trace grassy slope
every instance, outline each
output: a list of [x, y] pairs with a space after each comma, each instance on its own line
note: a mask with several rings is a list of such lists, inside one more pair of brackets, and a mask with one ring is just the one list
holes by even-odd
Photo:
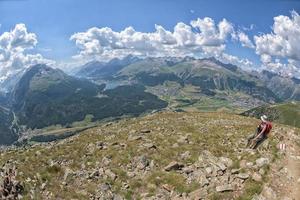
[[264, 114], [266, 114], [273, 121], [284, 124], [293, 126], [300, 127], [300, 102], [289, 102], [287, 103], [277, 104], [269, 106], [261, 106], [242, 113], [242, 115], [246, 115], [255, 117], [260, 118], [258, 117]]
[[[166, 183], [174, 187], [176, 192], [191, 192], [199, 187], [199, 183], [195, 182], [188, 184], [180, 173], [172, 172], [166, 172], [162, 170], [170, 161], [177, 160], [185, 164], [195, 162], [203, 150], [208, 150], [216, 156], [225, 156], [231, 158], [234, 162], [234, 167], [238, 167], [238, 156], [249, 161], [253, 161], [260, 156], [237, 151], [245, 146], [240, 139], [252, 132], [258, 121], [240, 116], [220, 113], [158, 113], [144, 117], [122, 120], [115, 123], [102, 125], [85, 131], [79, 135], [51, 145], [37, 145], [28, 149], [12, 150], [1, 153], [0, 164], [4, 164], [8, 160], [13, 159], [19, 170], [19, 176], [21, 180], [32, 179], [25, 182], [26, 192], [25, 199], [29, 197], [30, 188], [34, 190], [36, 199], [44, 199], [47, 190], [54, 194], [51, 198], [78, 199], [84, 199], [95, 192], [101, 182], [108, 182], [112, 184], [113, 191], [120, 194], [128, 199], [138, 199], [140, 194], [146, 192], [150, 195], [155, 193], [157, 189]], [[67, 169], [74, 171], [86, 170], [91, 171], [103, 164], [102, 159], [106, 156], [110, 156], [112, 160], [108, 167], [119, 176], [116, 181], [99, 179], [90, 179], [76, 176], [69, 176], [67, 180], [67, 186], [62, 185], [63, 177]], [[154, 161], [156, 167], [141, 177], [128, 178], [125, 168], [135, 157], [143, 155]], [[260, 184], [247, 179], [246, 188], [240, 199], [247, 199], [260, 190]], [[95, 151], [91, 154], [87, 145], [94, 146], [99, 140], [108, 145], [107, 149]], [[188, 136], [190, 143], [181, 143], [177, 148], [171, 147], [181, 136]], [[128, 141], [128, 134], [134, 135], [142, 135], [144, 139], [136, 141]], [[222, 199], [224, 197], [231, 198], [231, 192], [221, 194], [213, 194], [212, 198]], [[263, 156], [275, 153], [275, 139], [269, 141], [271, 151]], [[186, 160], [182, 160], [179, 155], [189, 150], [192, 156]], [[142, 145], [150, 142], [157, 146], [157, 150], [150, 150]], [[130, 189], [126, 191], [121, 189], [122, 184], [128, 181]], [[149, 129], [152, 133], [140, 134], [141, 129]], [[46, 191], [40, 190], [42, 183], [46, 183]], [[50, 166], [51, 161], [58, 164]], [[274, 131], [280, 127], [275, 126]], [[126, 145], [114, 145], [115, 143]]]

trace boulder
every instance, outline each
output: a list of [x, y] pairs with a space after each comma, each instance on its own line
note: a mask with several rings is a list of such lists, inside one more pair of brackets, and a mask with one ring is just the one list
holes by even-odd
[[256, 164], [258, 167], [262, 167], [266, 165], [270, 164], [270, 160], [267, 158], [260, 158], [256, 160]]
[[142, 133], [150, 133], [152, 131], [148, 129], [143, 129], [139, 132]]
[[114, 181], [115, 179], [116, 181], [117, 175], [109, 169], [107, 169], [106, 171], [105, 169], [105, 174], [112, 180]]
[[249, 178], [249, 174], [245, 173], [240, 173], [235, 176], [240, 179], [245, 180]]
[[233, 161], [229, 158], [224, 157], [220, 157], [219, 160], [220, 162], [226, 165], [226, 167], [231, 167], [233, 165]]
[[234, 191], [234, 189], [233, 185], [229, 184], [224, 184], [226, 185], [221, 185], [216, 187], [216, 191], [218, 192], [233, 191]]
[[177, 162], [177, 161], [173, 161], [167, 165], [164, 169], [165, 171], [180, 170], [184, 167], [184, 165], [180, 163]]
[[142, 140], [142, 136], [135, 136], [129, 135], [128, 140], [129, 141], [133, 141]]

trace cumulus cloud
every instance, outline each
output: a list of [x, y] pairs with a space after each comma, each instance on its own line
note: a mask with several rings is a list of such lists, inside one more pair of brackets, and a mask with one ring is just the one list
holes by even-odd
[[254, 44], [253, 43], [249, 38], [248, 35], [247, 35], [243, 32], [238, 32], [235, 37], [236, 37], [235, 39], [239, 41], [240, 41], [240, 42], [243, 47], [251, 48], [255, 48]]
[[155, 31], [146, 33], [137, 31], [132, 27], [128, 27], [119, 32], [115, 31], [108, 27], [98, 28], [94, 27], [89, 29], [85, 32], [76, 33], [71, 36], [70, 40], [75, 41], [76, 45], [79, 49], [79, 53], [73, 57], [87, 60], [91, 59], [106, 60], [116, 57], [123, 57], [129, 54], [141, 56], [179, 56], [208, 55], [213, 56], [222, 54], [226, 47], [226, 41], [233, 31], [233, 25], [225, 19], [216, 24], [213, 19], [207, 17], [202, 19], [193, 20], [189, 25], [181, 22], [177, 23], [172, 31], [166, 29], [159, 25], [155, 25]]
[[[300, 16], [296, 11], [292, 11], [290, 17], [281, 15], [274, 18], [274, 22], [271, 33], [259, 35], [254, 37], [256, 48], [256, 52], [261, 58], [263, 65], [273, 69], [279, 71], [283, 69], [291, 73], [300, 68], [299, 64], [300, 58]], [[285, 61], [288, 60], [288, 62]]]
[[28, 33], [27, 29], [25, 24], [17, 24], [11, 31], [2, 33], [0, 36], [0, 83], [22, 70], [26, 68], [31, 65], [41, 63], [52, 63], [52, 61], [45, 59], [42, 55], [38, 54], [30, 54], [25, 51], [35, 48], [37, 41], [38, 43], [36, 34], [32, 33]]

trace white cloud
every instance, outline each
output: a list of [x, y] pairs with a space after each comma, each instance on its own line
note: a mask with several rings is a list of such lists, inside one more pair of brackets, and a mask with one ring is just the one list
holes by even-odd
[[240, 42], [243, 47], [251, 48], [255, 48], [254, 44], [252, 42], [249, 38], [248, 35], [247, 35], [243, 32], [238, 32], [236, 38], [237, 36], [237, 38]]
[[43, 58], [43, 56], [39, 54], [30, 54], [25, 51], [32, 49], [36, 46], [37, 42], [37, 36], [33, 33], [28, 33], [26, 26], [23, 24], [17, 24], [11, 31], [2, 33], [0, 36], [0, 83], [24, 69], [31, 65], [41, 63], [52, 63], [52, 61]]
[[175, 26], [173, 31], [170, 31], [159, 25], [155, 25], [155, 31], [150, 33], [136, 31], [133, 27], [128, 27], [119, 32], [114, 31], [108, 27], [98, 28], [94, 27], [89, 29], [85, 32], [76, 33], [69, 38], [75, 42], [80, 51], [73, 58], [89, 60], [91, 59], [106, 60], [116, 57], [122, 57], [130, 54], [142, 56], [184, 56], [188, 55], [192, 56], [201, 54], [204, 55], [220, 55], [226, 49], [226, 41], [233, 31], [233, 26], [225, 18], [217, 24], [211, 18], [207, 18], [191, 21], [190, 25], [180, 22]]
[[[274, 22], [271, 33], [259, 35], [254, 37], [255, 42], [256, 46], [256, 53], [261, 56], [261, 60], [264, 66], [272, 69], [278, 71], [285, 71], [289, 74], [293, 73], [298, 67], [298, 72], [300, 67], [299, 63], [300, 59], [300, 16], [296, 11], [291, 12], [291, 17], [281, 15], [274, 18]], [[287, 64], [285, 61], [289, 60]]]

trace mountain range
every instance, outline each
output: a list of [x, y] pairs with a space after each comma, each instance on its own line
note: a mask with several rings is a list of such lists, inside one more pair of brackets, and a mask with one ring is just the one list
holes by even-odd
[[32, 66], [12, 79], [5, 82], [9, 93], [0, 93], [0, 116], [1, 120], [0, 131], [1, 144], [11, 144], [29, 130], [43, 129], [47, 127], [59, 125], [63, 127], [70, 127], [73, 123], [85, 120], [88, 115], [93, 121], [130, 115], [136, 116], [148, 111], [159, 110], [165, 108], [178, 111], [192, 110], [211, 111], [223, 109], [232, 112], [241, 112], [258, 106], [294, 100], [300, 100], [300, 80], [281, 76], [268, 71], [260, 73], [246, 71], [234, 65], [223, 63], [214, 58], [197, 59], [190, 57], [175, 57], [141, 58], [130, 56], [121, 59], [114, 59], [106, 63], [97, 61], [90, 62], [80, 67], [70, 75], [61, 70], [52, 68], [42, 64]]

